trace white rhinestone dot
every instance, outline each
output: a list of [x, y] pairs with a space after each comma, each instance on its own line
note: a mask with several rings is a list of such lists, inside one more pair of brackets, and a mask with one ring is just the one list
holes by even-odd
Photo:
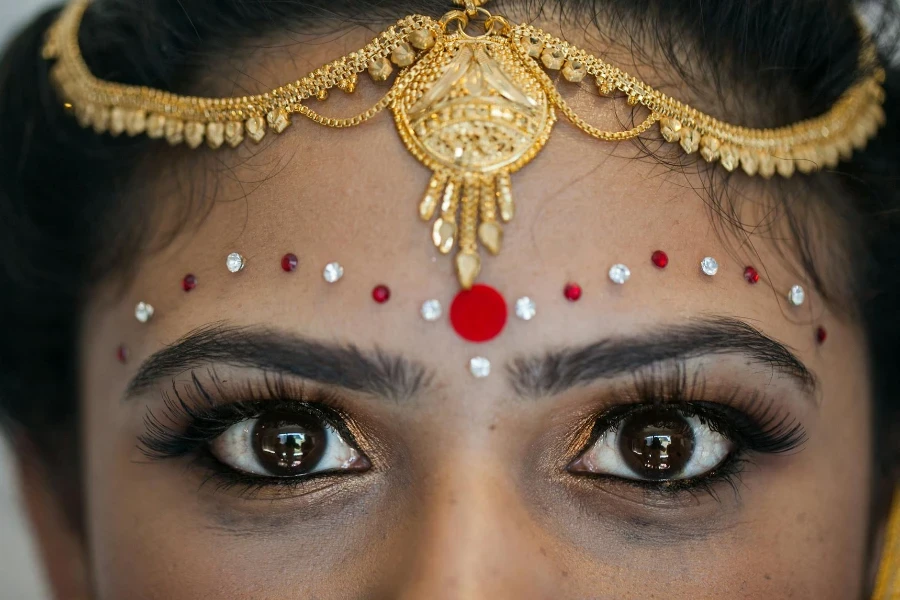
[[226, 266], [229, 271], [233, 273], [237, 273], [243, 269], [245, 265], [245, 261], [243, 256], [236, 252], [229, 254], [226, 258]]
[[477, 378], [484, 378], [490, 375], [491, 367], [490, 361], [484, 357], [475, 357], [469, 360], [469, 368], [472, 375]]
[[791, 304], [795, 306], [799, 306], [803, 304], [805, 300], [805, 292], [802, 286], [798, 285], [793, 285], [788, 294], [788, 298]]
[[338, 262], [333, 262], [326, 265], [323, 271], [323, 277], [327, 283], [334, 283], [338, 281], [343, 277], [344, 271], [343, 267]]
[[609, 271], [609, 276], [610, 280], [617, 284], [621, 285], [628, 281], [631, 275], [630, 270], [625, 264], [614, 264]]
[[427, 321], [432, 322], [438, 320], [442, 315], [442, 307], [440, 302], [434, 298], [423, 302], [421, 309], [421, 316]]
[[135, 317], [139, 322], [144, 323], [148, 322], [152, 317], [154, 313], [154, 309], [152, 305], [144, 302], [138, 302], [135, 308]]
[[718, 262], [712, 257], [706, 257], [700, 262], [701, 269], [705, 274], [709, 276], [713, 276], [717, 273], [719, 266]]
[[516, 300], [515, 307], [515, 313], [517, 317], [523, 320], [528, 321], [534, 318], [536, 314], [536, 306], [534, 301], [529, 297], [525, 296]]

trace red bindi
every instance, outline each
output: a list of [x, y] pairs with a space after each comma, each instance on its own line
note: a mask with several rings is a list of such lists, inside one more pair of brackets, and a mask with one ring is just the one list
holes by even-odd
[[755, 268], [751, 266], [747, 266], [744, 271], [744, 277], [747, 282], [751, 284], [755, 284], [759, 281], [760, 277], [759, 273]]
[[576, 283], [568, 283], [564, 288], [564, 295], [566, 299], [572, 302], [576, 301], [580, 299], [582, 295], [582, 290], [581, 286]]
[[823, 326], [819, 326], [816, 331], [816, 339], [817, 343], [821, 345], [826, 341], [827, 337], [827, 331]]
[[665, 268], [668, 265], [669, 259], [667, 255], [664, 251], [660, 250], [655, 250], [651, 256], [651, 260], [655, 266], [661, 269]]
[[462, 290], [455, 297], [450, 308], [450, 320], [454, 329], [463, 339], [473, 342], [486, 342], [496, 337], [503, 329], [507, 321], [508, 312], [506, 302], [502, 295], [492, 287], [478, 283], [469, 290]]
[[382, 284], [375, 287], [372, 291], [372, 297], [374, 301], [380, 304], [387, 302], [390, 297], [390, 290], [387, 286]]

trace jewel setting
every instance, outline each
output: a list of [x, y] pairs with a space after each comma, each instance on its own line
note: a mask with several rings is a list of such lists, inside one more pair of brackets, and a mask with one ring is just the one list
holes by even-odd
[[153, 306], [147, 303], [143, 302], [138, 302], [135, 308], [135, 318], [141, 323], [147, 323], [153, 316], [155, 311]]
[[443, 311], [440, 301], [436, 299], [429, 299], [424, 302], [420, 310], [423, 319], [429, 322], [434, 322], [441, 318]]
[[336, 262], [331, 262], [326, 265], [323, 270], [323, 277], [326, 282], [331, 283], [335, 283], [343, 277], [344, 271], [343, 266]]
[[389, 300], [391, 293], [389, 288], [385, 285], [381, 284], [373, 288], [372, 293], [372, 297], [375, 302], [381, 304], [385, 303]]
[[196, 287], [198, 282], [196, 277], [192, 274], [188, 274], [183, 278], [182, 283], [182, 287], [185, 292], [188, 292], [192, 290]]
[[531, 321], [536, 315], [536, 304], [530, 297], [525, 296], [516, 300], [515, 307], [515, 313], [518, 318], [525, 321]]
[[569, 283], [565, 285], [563, 292], [565, 298], [571, 302], [577, 301], [581, 298], [583, 291], [580, 285], [576, 283]]
[[747, 266], [744, 271], [743, 275], [745, 280], [750, 284], [757, 284], [760, 278], [759, 272], [755, 268], [751, 266]]
[[281, 262], [281, 267], [283, 271], [288, 272], [293, 272], [297, 267], [299, 262], [297, 256], [292, 253], [287, 253], [282, 257]]
[[651, 258], [652, 263], [657, 267], [663, 269], [667, 267], [669, 260], [668, 256], [663, 250], [657, 250], [652, 253]]
[[622, 285], [628, 281], [631, 275], [630, 269], [625, 264], [614, 264], [609, 270], [608, 275], [610, 280], [618, 285]]
[[232, 273], [236, 273], [241, 271], [245, 266], [245, 260], [243, 256], [237, 252], [233, 252], [226, 257], [226, 266], [228, 270]]
[[799, 285], [795, 285], [791, 287], [788, 293], [788, 299], [791, 304], [795, 306], [799, 306], [803, 304], [805, 300], [805, 291], [803, 287]]
[[489, 376], [491, 371], [491, 363], [486, 357], [476, 356], [469, 360], [469, 367], [470, 373], [476, 378], [485, 378]]
[[719, 265], [715, 258], [711, 257], [706, 257], [701, 261], [700, 265], [702, 272], [708, 276], [713, 276], [717, 274], [719, 267]]

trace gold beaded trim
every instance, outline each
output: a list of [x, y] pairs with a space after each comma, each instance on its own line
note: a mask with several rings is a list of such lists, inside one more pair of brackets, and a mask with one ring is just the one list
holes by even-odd
[[[421, 219], [432, 222], [432, 242], [442, 254], [456, 250], [455, 265], [460, 285], [468, 290], [481, 272], [480, 246], [497, 255], [502, 247], [503, 227], [514, 215], [510, 175], [530, 162], [546, 144], [559, 113], [584, 132], [603, 141], [623, 141], [643, 134], [658, 123], [662, 138], [732, 172], [739, 166], [749, 175], [790, 177], [796, 170], [805, 173], [835, 165], [866, 145], [884, 122], [884, 70], [878, 66], [873, 42], [865, 36], [860, 66], [872, 74], [856, 83], [823, 115], [780, 128], [753, 129], [727, 124], [673, 99], [589, 53], [529, 25], [513, 25], [481, 7], [488, 0], [453, 0], [466, 9], [450, 11], [439, 20], [419, 15], [408, 16], [387, 29], [365, 47], [328, 64], [298, 80], [263, 94], [231, 98], [186, 97], [159, 90], [102, 81], [93, 76], [82, 58], [77, 39], [81, 20], [90, 0], [72, 0], [48, 32], [43, 57], [56, 60], [50, 74], [60, 95], [81, 126], [103, 133], [166, 139], [171, 145], [237, 147], [247, 138], [260, 143], [269, 129], [280, 134], [291, 124], [291, 115], [299, 114], [330, 128], [357, 126], [390, 107], [401, 139], [413, 155], [434, 173], [418, 209]], [[625, 131], [604, 131], [586, 122], [568, 105], [549, 74], [558, 70], [566, 82], [579, 83], [592, 76], [600, 96], [625, 95], [628, 105], [645, 107], [648, 113], [644, 121]], [[376, 81], [388, 81], [396, 65], [401, 71], [389, 89], [373, 107], [350, 118], [323, 117], [304, 102], [310, 99], [325, 100], [333, 87], [352, 94], [363, 71]], [[466, 31], [472, 20], [482, 18], [483, 34], [474, 37]]]

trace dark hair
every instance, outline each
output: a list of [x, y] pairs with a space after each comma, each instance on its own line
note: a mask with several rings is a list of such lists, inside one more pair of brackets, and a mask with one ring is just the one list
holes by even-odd
[[[39, 57], [44, 33], [59, 11], [53, 9], [37, 18], [8, 46], [0, 66], [0, 308], [0, 408], [15, 433], [32, 439], [51, 435], [55, 444], [34, 444], [54, 473], [69, 473], [77, 480], [78, 349], [82, 310], [97, 283], [129, 266], [145, 250], [158, 203], [139, 193], [129, 181], [158, 143], [136, 138], [100, 136], [81, 130], [62, 108], [48, 81], [48, 64]], [[668, 2], [660, 0], [614, 0], [520, 1], [528, 13], [558, 12], [562, 22], [583, 23], [588, 16], [602, 32], [697, 90], [707, 90], [700, 108], [725, 107], [750, 125], [774, 126], [821, 114], [860, 76], [857, 7], [851, 0], [735, 0]], [[897, 466], [899, 441], [885, 437], [897, 428], [900, 399], [894, 345], [900, 342], [900, 241], [900, 72], [887, 68], [887, 125], [867, 149], [833, 171], [773, 185], [802, 193], [778, 194], [776, 209], [792, 235], [788, 243], [801, 268], [823, 296], [864, 324], [870, 349], [876, 417], [875, 453], [885, 474]], [[186, 93], [194, 91], [204, 71], [222, 57], [284, 27], [309, 27], [392, 19], [411, 12], [439, 15], [447, 10], [448, 2], [432, 0], [353, 2], [337, 0], [145, 0], [97, 0], [87, 11], [79, 38], [83, 53], [93, 72], [101, 78]], [[741, 228], [735, 200], [723, 186], [711, 185], [708, 199], [718, 223]], [[818, 250], [823, 230], [836, 241], [826, 261]], [[891, 23], [893, 1], [867, 6]], [[811, 229], [809, 213], [831, 218], [831, 228]]]

